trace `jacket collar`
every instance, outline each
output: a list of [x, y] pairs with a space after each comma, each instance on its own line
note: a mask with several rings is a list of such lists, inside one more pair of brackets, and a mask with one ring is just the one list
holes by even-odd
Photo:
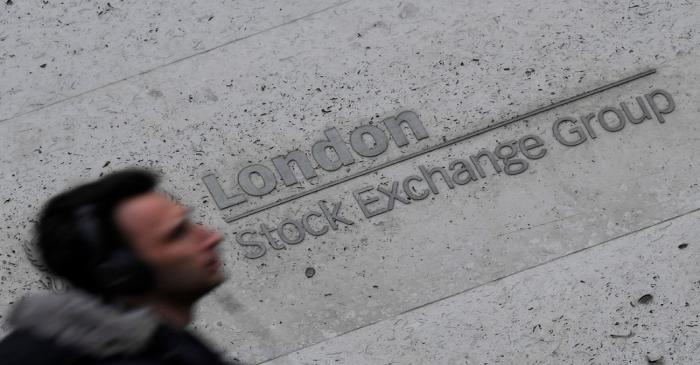
[[147, 309], [126, 310], [104, 303], [98, 298], [76, 290], [72, 290], [61, 294], [33, 296], [22, 299], [16, 306], [8, 318], [10, 325], [19, 330], [25, 330], [39, 337], [53, 340], [64, 346], [69, 346], [96, 357], [104, 357], [121, 354], [133, 354], [143, 349], [155, 332], [159, 323], [154, 315]]

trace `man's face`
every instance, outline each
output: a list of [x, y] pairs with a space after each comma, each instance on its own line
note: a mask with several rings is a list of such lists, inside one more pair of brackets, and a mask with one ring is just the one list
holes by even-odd
[[217, 286], [225, 279], [217, 253], [215, 249], [222, 239], [218, 232], [190, 221], [189, 210], [161, 193], [151, 192], [127, 200], [118, 207], [115, 213], [116, 222], [130, 241], [136, 254], [140, 257], [156, 272], [156, 292], [188, 298], [198, 298]]

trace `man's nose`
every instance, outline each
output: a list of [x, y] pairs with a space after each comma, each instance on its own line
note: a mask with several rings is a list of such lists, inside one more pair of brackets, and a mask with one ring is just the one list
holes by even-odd
[[204, 243], [205, 249], [212, 249], [219, 245], [223, 238], [222, 234], [216, 230], [212, 228], [201, 225], [199, 227], [202, 231], [205, 236], [204, 239]]

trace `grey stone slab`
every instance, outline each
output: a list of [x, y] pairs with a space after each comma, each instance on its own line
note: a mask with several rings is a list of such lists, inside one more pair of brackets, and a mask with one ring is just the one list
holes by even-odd
[[[497, 131], [446, 151], [436, 152], [412, 162], [386, 169], [376, 176], [370, 176], [324, 192], [320, 198], [343, 201], [345, 215], [356, 221], [355, 225], [343, 228], [343, 234], [330, 234], [319, 239], [309, 239], [282, 252], [270, 251], [257, 266], [259, 275], [246, 277], [251, 283], [250, 291], [242, 292], [238, 286], [218, 292], [221, 311], [212, 317], [222, 318], [232, 306], [229, 294], [239, 290], [235, 298], [258, 296], [261, 310], [275, 309], [259, 318], [256, 310], [247, 311], [246, 321], [269, 323], [273, 345], [300, 336], [330, 338], [345, 332], [350, 327], [357, 327], [446, 296], [472, 286], [557, 257], [698, 207], [697, 169], [692, 160], [698, 136], [694, 120], [697, 110], [690, 106], [689, 116], [676, 119], [679, 135], [670, 134], [669, 124], [646, 124], [630, 126], [618, 135], [604, 135], [578, 149], [549, 144], [548, 156], [532, 163], [529, 172], [516, 176], [492, 176], [476, 184], [456, 187], [451, 191], [442, 185], [443, 194], [405, 206], [397, 203], [395, 211], [365, 220], [349, 193], [354, 189], [399, 180], [417, 172], [417, 165], [445, 166], [450, 159], [470, 154], [501, 141], [535, 131], [551, 142], [550, 126], [559, 116], [583, 114], [623, 100], [635, 90], [651, 89], [649, 84], [669, 79], [663, 72], [648, 80], [531, 119], [528, 123]], [[233, 226], [238, 230], [264, 223], [274, 226], [287, 217], [299, 217], [314, 206], [316, 197], [309, 197]], [[204, 331], [218, 338], [229, 338], [243, 327], [239, 317], [231, 331], [214, 325], [213, 318]], [[307, 267], [315, 268], [316, 276], [307, 280], [303, 274]], [[261, 296], [259, 288], [274, 288]], [[287, 322], [294, 330], [284, 335]], [[691, 98], [677, 104], [691, 106]], [[249, 340], [252, 334], [247, 333], [239, 338]]]
[[647, 364], [649, 359], [657, 359], [664, 364], [695, 364], [698, 357], [699, 337], [700, 289], [698, 261], [700, 257], [700, 212], [696, 212], [663, 222], [547, 264], [533, 268], [423, 307], [407, 312], [265, 363], [269, 365], [346, 364], [626, 364]]
[[315, 14], [340, 2], [317, 0], [289, 1], [132, 1], [128, 0], [100, 1], [71, 0], [62, 2], [38, 1], [3, 1], [0, 5], [0, 77], [3, 81], [0, 87], [0, 120], [4, 120], [138, 74], [272, 28]]
[[[51, 287], [46, 276], [32, 268], [20, 246], [28, 241], [33, 216], [44, 199], [75, 182], [131, 165], [149, 166], [164, 173], [164, 187], [197, 209], [196, 217], [228, 234], [222, 250], [231, 280], [201, 304], [198, 327], [229, 354], [252, 362], [263, 361], [339, 335], [535, 265], [540, 264], [699, 207], [698, 168], [693, 156], [698, 140], [698, 43], [693, 28], [699, 7], [693, 3], [649, 4], [590, 2], [523, 3], [434, 1], [429, 4], [353, 1], [326, 14], [270, 31], [8, 121], [0, 123], [0, 170], [2, 217], [0, 312], [4, 313], [18, 296]], [[217, 208], [200, 178], [215, 171], [227, 193], [236, 192], [235, 176], [242, 167], [256, 162], [272, 168], [270, 159], [294, 149], [308, 151], [328, 127], [337, 127], [346, 142], [352, 129], [408, 109], [418, 112], [430, 136], [400, 149], [390, 142], [388, 151], [375, 158], [360, 158], [352, 165], [289, 188], [278, 182], [275, 192], [223, 211]], [[490, 174], [477, 182], [449, 189], [440, 184], [441, 193], [373, 218], [364, 218], [351, 192], [418, 173], [418, 165], [445, 166], [452, 159], [532, 133], [545, 139], [548, 153], [519, 175]], [[558, 117], [599, 111], [602, 107], [628, 101], [661, 87], [673, 95], [677, 107], [662, 125], [653, 119], [612, 134], [598, 130], [599, 138], [572, 148], [554, 142], [550, 126]], [[651, 67], [659, 67], [656, 74], [417, 158], [229, 224], [224, 220], [247, 210], [335, 180], [565, 98], [579, 94]], [[276, 224], [316, 208], [318, 200], [342, 203], [342, 212], [355, 223], [279, 251], [269, 248], [266, 255], [254, 261], [243, 257], [250, 250], [235, 243], [235, 233], [261, 223]], [[317, 272], [311, 279], [304, 274], [310, 266]]]

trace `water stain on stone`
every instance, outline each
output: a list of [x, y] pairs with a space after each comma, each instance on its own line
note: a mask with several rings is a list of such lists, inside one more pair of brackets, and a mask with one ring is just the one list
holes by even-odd
[[415, 17], [419, 11], [419, 8], [415, 5], [411, 3], [406, 3], [401, 10], [399, 14], [399, 18], [403, 19]]
[[237, 313], [242, 307], [241, 303], [240, 303], [229, 293], [222, 291], [217, 291], [214, 296], [215, 300], [219, 303], [224, 311], [231, 315], [237, 314]]
[[218, 97], [211, 89], [207, 88], [206, 88], [203, 90], [204, 98], [209, 101], [214, 102], [218, 101], [219, 98]]

